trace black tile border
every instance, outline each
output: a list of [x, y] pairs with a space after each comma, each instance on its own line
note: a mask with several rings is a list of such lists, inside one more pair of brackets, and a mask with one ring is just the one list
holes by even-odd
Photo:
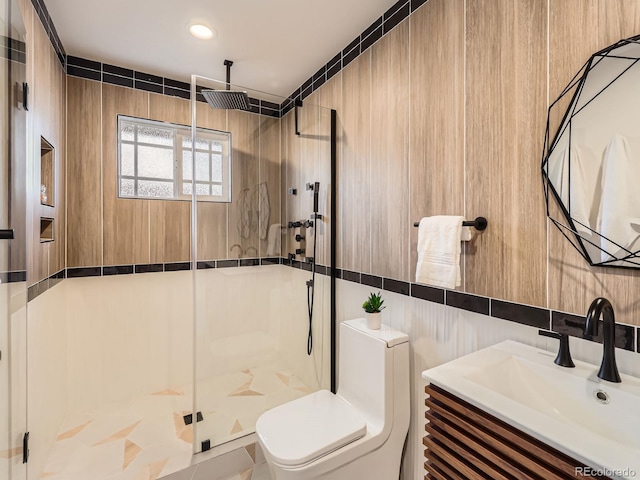
[[77, 267], [75, 268], [67, 268], [66, 273], [68, 278], [74, 278], [89, 277], [102, 276], [102, 267]]
[[360, 283], [374, 288], [382, 289], [382, 277], [378, 276], [361, 273], [360, 276]]
[[382, 287], [384, 290], [408, 296], [410, 295], [410, 283], [393, 279], [387, 278], [383, 278]]
[[412, 283], [410, 288], [412, 297], [428, 301], [434, 303], [443, 304], [444, 306], [445, 300], [445, 291], [444, 289], [421, 284]]
[[182, 271], [191, 270], [192, 265], [191, 262], [174, 262], [170, 263], [165, 263], [164, 266], [164, 270], [165, 272], [169, 272]]
[[31, 0], [35, 11], [41, 22], [53, 48], [64, 70], [66, 70], [67, 62], [67, 56], [54, 24], [49, 13], [44, 0]]
[[446, 290], [445, 297], [445, 303], [446, 305], [476, 313], [482, 314], [488, 316], [490, 312], [490, 298], [470, 294], [463, 292], [451, 290]]
[[[417, 299], [461, 309], [494, 318], [524, 325], [529, 327], [566, 333], [571, 336], [582, 338], [585, 320], [582, 316], [560, 312], [538, 307], [495, 299], [453, 290], [449, 290], [424, 284], [412, 283], [389, 278], [384, 278], [354, 271], [335, 269], [338, 273], [337, 278], [354, 283], [370, 286], [372, 279], [382, 278], [382, 290], [403, 295], [409, 295]], [[617, 323], [616, 328], [616, 347], [624, 350], [640, 352], [640, 327], [631, 325]], [[599, 335], [592, 340], [602, 344], [602, 335], [603, 329], [600, 325]], [[326, 267], [327, 275], [330, 269]]]
[[240, 267], [251, 266], [259, 266], [260, 264], [260, 259], [258, 258], [251, 258], [249, 259], [240, 259], [239, 265]]
[[[290, 95], [280, 106], [280, 117], [284, 117], [293, 107], [295, 100], [303, 100], [348, 65], [359, 56], [364, 53], [375, 43], [423, 5], [428, 0], [399, 0], [370, 25], [358, 36], [347, 45]], [[326, 72], [322, 81], [320, 72]]]
[[[101, 82], [105, 84], [111, 84], [164, 95], [183, 98], [189, 100], [191, 96], [189, 83], [155, 75], [136, 71], [123, 67], [99, 62], [79, 57], [68, 56], [66, 71], [67, 75]], [[254, 98], [250, 98], [251, 111], [254, 113], [275, 118], [281, 118], [281, 105], [268, 101]], [[319, 87], [325, 81], [326, 75], [319, 75], [316, 80], [309, 79], [307, 94]], [[204, 97], [198, 92], [196, 100], [206, 103]], [[198, 87], [199, 92], [203, 88]]]
[[210, 261], [198, 261], [197, 264], [197, 268], [198, 270], [205, 269], [215, 269], [216, 267], [216, 263], [215, 259]]
[[266, 258], [261, 258], [260, 261], [261, 265], [277, 265], [282, 264], [282, 258], [280, 257], [270, 257]]
[[[585, 321], [583, 316], [512, 302], [446, 289], [353, 271], [335, 268], [336, 278], [359, 284], [437, 304], [444, 305], [539, 329], [551, 330], [581, 339]], [[32, 300], [53, 287], [66, 278], [75, 278], [134, 274], [156, 272], [186, 271], [192, 269], [192, 262], [173, 262], [169, 263], [70, 268], [64, 269], [27, 288], [28, 301]], [[268, 266], [283, 265], [298, 269], [311, 263], [281, 257], [229, 259], [197, 261], [197, 270], [262, 265]], [[618, 323], [616, 327], [616, 347], [625, 350], [640, 353], [640, 327]], [[331, 267], [316, 263], [316, 274], [331, 276]], [[591, 340], [601, 344], [603, 328], [600, 324], [599, 334]], [[23, 279], [27, 272], [16, 272]]]
[[502, 300], [491, 299], [491, 316], [493, 317], [511, 321], [541, 329], [549, 330], [551, 325], [550, 311], [542, 308], [502, 301]]
[[153, 264], [138, 264], [134, 265], [134, 273], [138, 274], [139, 273], [156, 273], [164, 271], [164, 264], [160, 263]]
[[134, 274], [134, 265], [122, 265], [118, 266], [103, 266], [102, 272], [103, 276], [119, 275], [130, 274]]
[[13, 283], [26, 282], [27, 278], [27, 271], [11, 271], [9, 272], [0, 272], [0, 284]]
[[239, 262], [236, 258], [236, 260], [217, 260], [216, 263], [217, 268], [226, 268], [237, 267], [239, 266]]

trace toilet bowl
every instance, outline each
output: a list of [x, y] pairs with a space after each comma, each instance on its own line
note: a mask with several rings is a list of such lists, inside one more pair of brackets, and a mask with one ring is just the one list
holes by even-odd
[[364, 318], [340, 323], [339, 382], [337, 394], [322, 390], [267, 411], [256, 422], [256, 432], [274, 480], [308, 480], [313, 479], [336, 480], [393, 480], [398, 479], [403, 447], [410, 421], [409, 352], [408, 336], [383, 324], [379, 330], [369, 330]]

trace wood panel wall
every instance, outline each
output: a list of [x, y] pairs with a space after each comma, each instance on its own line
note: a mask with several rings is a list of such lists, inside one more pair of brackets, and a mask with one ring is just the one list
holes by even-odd
[[[191, 123], [190, 104], [187, 100], [155, 94], [78, 78], [69, 77], [69, 160], [74, 172], [69, 178], [68, 267], [181, 262], [189, 261], [191, 248], [191, 202], [162, 200], [122, 199], [117, 197], [117, 114], [187, 125]], [[198, 126], [231, 132], [234, 164], [233, 179], [233, 202], [229, 204], [198, 202], [198, 260], [266, 256], [267, 239], [260, 239], [256, 211], [252, 211], [253, 221], [247, 238], [238, 233], [238, 200], [242, 190], [249, 189], [251, 198], [259, 182], [266, 182], [271, 209], [269, 223], [280, 223], [280, 121], [245, 112], [216, 111], [203, 104], [197, 107]], [[234, 243], [241, 246], [231, 251]]]
[[[309, 100], [338, 111], [339, 140], [338, 267], [412, 282], [415, 274], [417, 230], [411, 224], [423, 216], [441, 214], [488, 217], [489, 228], [464, 247], [463, 261], [464, 279], [460, 291], [582, 314], [592, 299], [601, 294], [612, 299], [620, 322], [640, 325], [640, 305], [635, 294], [640, 287], [639, 272], [590, 267], [546, 219], [540, 168], [547, 108], [592, 53], [624, 37], [640, 33], [640, 7], [635, 0], [571, 0], [560, 2], [541, 0], [430, 0], [315, 92]], [[293, 120], [292, 112], [283, 119], [284, 178], [290, 183], [309, 177], [313, 167], [298, 162], [287, 124]], [[298, 211], [295, 201], [288, 197], [287, 218]]]
[[[31, 107], [27, 116], [28, 134], [27, 160], [29, 164], [27, 192], [28, 246], [27, 258], [28, 284], [32, 285], [56, 273], [65, 268], [66, 234], [65, 218], [66, 184], [66, 75], [49, 40], [44, 28], [29, 1], [20, 4], [27, 33], [27, 81], [30, 86], [30, 95]], [[49, 194], [48, 204], [53, 200], [53, 207], [41, 205], [40, 198], [41, 172], [41, 137], [45, 138], [54, 148], [54, 192]], [[40, 217], [54, 218], [54, 242], [40, 243]]]

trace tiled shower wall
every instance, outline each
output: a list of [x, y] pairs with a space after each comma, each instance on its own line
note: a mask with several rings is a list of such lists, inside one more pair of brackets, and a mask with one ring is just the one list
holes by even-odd
[[640, 271], [590, 267], [547, 220], [540, 171], [547, 108], [592, 53], [638, 31], [639, 5], [633, 0], [569, 0], [560, 2], [544, 0], [429, 0], [373, 44], [357, 39], [359, 55], [342, 55], [343, 68], [304, 100], [337, 110], [339, 129], [338, 267], [348, 270], [408, 281], [415, 277], [417, 230], [412, 224], [424, 216], [444, 214], [487, 217], [490, 226], [464, 247], [462, 291], [519, 303], [584, 314], [593, 298], [604, 295], [613, 302], [619, 322], [640, 325], [640, 304], [634, 300], [640, 284]]
[[[27, 118], [27, 225], [28, 247], [27, 256], [28, 284], [33, 285], [56, 274], [65, 268], [66, 212], [66, 73], [59, 60], [58, 53], [50, 41], [51, 29], [43, 25], [40, 18], [30, 0], [17, 0], [25, 24], [27, 41], [27, 79], [30, 95], [30, 106]], [[54, 148], [54, 170], [55, 192], [49, 192], [49, 202], [54, 203], [53, 207], [41, 205], [40, 200], [41, 170], [40, 157], [41, 137], [47, 140]], [[40, 217], [54, 218], [54, 242], [40, 243]]]
[[[75, 172], [68, 180], [68, 220], [67, 266], [71, 268], [84, 267], [150, 265], [190, 261], [191, 207], [188, 201], [162, 200], [120, 199], [117, 195], [117, 144], [116, 119], [119, 114], [186, 125], [191, 125], [190, 102], [185, 99], [69, 76], [68, 85], [69, 170]], [[268, 193], [269, 225], [280, 224], [280, 119], [246, 112], [214, 110], [198, 101], [197, 114], [198, 127], [231, 131], [233, 146], [233, 204], [198, 202], [198, 260], [267, 256], [267, 239], [260, 237], [256, 218], [247, 238], [240, 235], [239, 195], [244, 189], [255, 190], [261, 184], [266, 184]], [[256, 195], [256, 210], [264, 210], [268, 204]]]
[[[157, 392], [179, 389], [191, 396], [193, 382], [194, 356], [198, 382], [210, 381], [273, 361], [281, 362], [298, 379], [311, 389], [328, 388], [330, 383], [330, 323], [322, 320], [329, 317], [329, 276], [316, 276], [317, 285], [314, 322], [314, 353], [309, 357], [306, 352], [308, 327], [305, 281], [309, 279], [308, 271], [276, 265], [198, 270], [198, 303], [195, 348], [192, 297], [192, 271], [183, 271], [66, 279], [54, 288], [48, 290], [29, 303], [28, 339], [29, 343], [29, 425], [32, 441], [29, 478], [39, 478], [51, 447], [64, 420]], [[197, 396], [196, 405], [207, 399]], [[200, 438], [207, 438], [207, 431], [201, 431]], [[24, 323], [24, 308], [21, 317], [15, 319]]]

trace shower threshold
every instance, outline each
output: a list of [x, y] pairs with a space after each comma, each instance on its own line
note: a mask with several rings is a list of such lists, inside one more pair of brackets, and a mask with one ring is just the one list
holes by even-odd
[[[68, 415], [51, 449], [41, 479], [53, 480], [155, 480], [193, 465], [193, 452], [194, 432], [193, 423], [185, 424], [184, 416], [190, 414], [193, 407], [193, 387], [187, 385], [138, 396], [127, 400], [102, 406], [93, 410]], [[198, 446], [205, 440], [210, 440], [211, 448], [254, 432], [256, 419], [264, 412], [273, 407], [311, 393], [310, 389], [290, 372], [280, 360], [271, 363], [206, 379], [196, 385], [197, 405], [203, 419], [197, 423]]]

